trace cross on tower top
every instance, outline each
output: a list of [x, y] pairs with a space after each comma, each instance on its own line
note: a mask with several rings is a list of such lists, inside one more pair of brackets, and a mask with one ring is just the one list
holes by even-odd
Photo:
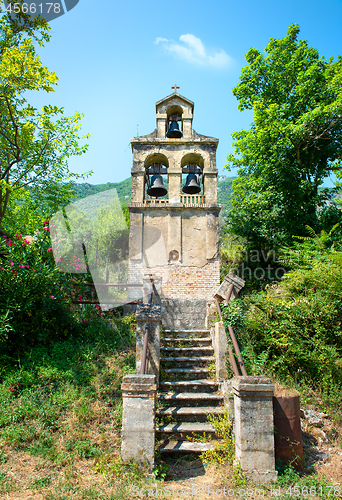
[[174, 93], [177, 93], [177, 89], [181, 88], [175, 83], [171, 88], [174, 89]]

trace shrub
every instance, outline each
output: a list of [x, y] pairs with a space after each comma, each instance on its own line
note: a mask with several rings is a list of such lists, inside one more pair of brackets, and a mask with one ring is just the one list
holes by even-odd
[[301, 267], [296, 261], [296, 268], [286, 274], [280, 284], [268, 285], [265, 291], [244, 296], [242, 300], [234, 300], [224, 311], [223, 315], [227, 323], [234, 324], [234, 330], [238, 338], [248, 374], [270, 373], [287, 383], [293, 383], [319, 391], [324, 400], [337, 407], [342, 403], [342, 268], [337, 262], [333, 251], [328, 259], [328, 253], [311, 258], [311, 266]]
[[90, 277], [84, 274], [75, 276], [69, 273], [62, 273], [55, 267], [48, 231], [48, 221], [44, 221], [41, 230], [36, 232], [34, 237], [25, 237], [18, 233], [12, 237], [2, 236], [0, 243], [0, 342], [5, 352], [12, 353], [24, 347], [47, 343], [65, 338], [72, 334], [76, 335], [82, 333], [81, 317], [84, 316], [82, 322], [85, 322], [87, 317], [95, 317], [99, 312], [92, 305], [81, 310], [72, 305], [72, 300], [75, 293], [86, 294], [83, 283]]

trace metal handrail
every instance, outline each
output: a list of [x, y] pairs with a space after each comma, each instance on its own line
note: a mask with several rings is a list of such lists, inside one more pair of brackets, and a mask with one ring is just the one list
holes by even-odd
[[[228, 329], [231, 340], [232, 341], [240, 369], [243, 376], [248, 376], [243, 362], [238, 344], [232, 326], [228, 325]], [[228, 349], [230, 362], [233, 371], [236, 376], [240, 376], [231, 346], [229, 345]], [[222, 320], [222, 315], [221, 310], [218, 299], [215, 297], [215, 301], [219, 316], [221, 322]], [[226, 298], [227, 304], [231, 297], [233, 290], [234, 286], [235, 285], [231, 284], [228, 290], [227, 299]]]
[[145, 331], [143, 345], [142, 357], [140, 370], [140, 374], [142, 375], [146, 374], [147, 370], [148, 358], [148, 336], [149, 332], [148, 327], [146, 324]]
[[[91, 287], [99, 286], [114, 287], [120, 287], [127, 288], [138, 287], [142, 288], [144, 284], [134, 283], [85, 283], [84, 285]], [[115, 305], [136, 304], [140, 303], [139, 301], [135, 300], [129, 302], [125, 301], [115, 300], [109, 301], [101, 301], [102, 304]], [[77, 304], [98, 304], [100, 301], [88, 300], [73, 300], [72, 303]]]
[[[233, 354], [232, 348], [230, 342], [228, 345], [228, 352], [229, 356], [230, 364], [235, 376], [239, 376], [240, 374], [238, 370], [234, 355]], [[216, 298], [215, 297], [215, 301], [219, 316], [220, 321], [222, 322], [222, 315], [221, 310], [218, 299]]]
[[[147, 373], [148, 369], [148, 358], [149, 354], [148, 347], [148, 343], [149, 329], [147, 324], [145, 327], [145, 331], [143, 344], [142, 357], [141, 361], [140, 374], [143, 375]], [[152, 305], [153, 297], [153, 286], [150, 294], [149, 301], [149, 305]]]

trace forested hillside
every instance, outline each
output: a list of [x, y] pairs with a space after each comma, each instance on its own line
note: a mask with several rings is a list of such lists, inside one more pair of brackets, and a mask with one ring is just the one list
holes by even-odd
[[[84, 198], [98, 193], [104, 191], [115, 188], [117, 190], [119, 198], [122, 204], [126, 204], [130, 202], [131, 196], [131, 191], [132, 181], [130, 177], [118, 183], [95, 184], [85, 183], [75, 184], [75, 191], [77, 194], [77, 198]], [[236, 177], [228, 177], [220, 175], [218, 179], [218, 201], [222, 206], [222, 213], [227, 214], [231, 207], [231, 196], [232, 182]]]

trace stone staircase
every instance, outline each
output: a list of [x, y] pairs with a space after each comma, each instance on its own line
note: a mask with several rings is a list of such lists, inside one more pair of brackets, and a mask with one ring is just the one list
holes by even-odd
[[[184, 331], [165, 330], [161, 342], [161, 352], [160, 365], [161, 377], [157, 399], [156, 422], [156, 436], [159, 443], [159, 451], [163, 453], [190, 453], [206, 451], [213, 446], [213, 441], [217, 438], [214, 428], [207, 418], [208, 413], [223, 415], [223, 398], [216, 380], [214, 351], [209, 331], [188, 330]], [[200, 440], [201, 436], [205, 435], [206, 439]]]

